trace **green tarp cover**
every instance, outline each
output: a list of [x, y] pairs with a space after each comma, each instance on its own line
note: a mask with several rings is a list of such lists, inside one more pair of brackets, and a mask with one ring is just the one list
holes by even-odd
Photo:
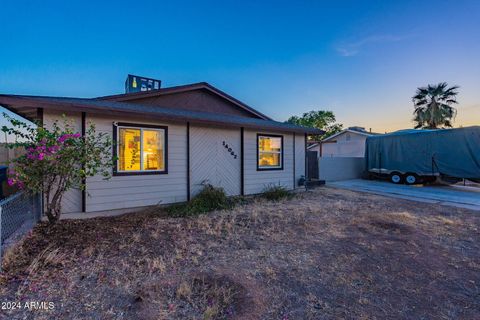
[[456, 129], [422, 130], [403, 130], [388, 134], [368, 137], [366, 141], [365, 157], [367, 170], [377, 169], [396, 170], [403, 172], [410, 172], [427, 175], [439, 173], [458, 178], [480, 178], [480, 126], [469, 127]]

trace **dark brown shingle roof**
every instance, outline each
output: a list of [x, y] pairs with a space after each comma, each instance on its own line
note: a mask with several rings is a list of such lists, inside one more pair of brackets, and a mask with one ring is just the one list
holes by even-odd
[[179, 93], [189, 91], [202, 89], [207, 90], [215, 94], [220, 97], [229, 101], [238, 107], [251, 113], [265, 120], [272, 120], [271, 118], [233, 97], [219, 89], [213, 86], [206, 82], [200, 82], [191, 84], [169, 87], [163, 88], [156, 90], [146, 91], [142, 92], [128, 93], [105, 96], [99, 97], [95, 99], [105, 100], [109, 100], [113, 101], [122, 102], [139, 99], [152, 97], [175, 93]]
[[66, 112], [70, 111], [103, 114], [111, 114], [138, 115], [161, 119], [166, 121], [187, 122], [240, 127], [287, 132], [295, 132], [311, 134], [323, 134], [324, 132], [318, 129], [308, 128], [276, 121], [251, 118], [214, 113], [202, 112], [130, 103], [97, 99], [77, 98], [36, 96], [10, 95], [0, 95], [0, 104], [10, 110], [20, 115], [28, 118], [38, 108], [42, 108], [62, 111]]

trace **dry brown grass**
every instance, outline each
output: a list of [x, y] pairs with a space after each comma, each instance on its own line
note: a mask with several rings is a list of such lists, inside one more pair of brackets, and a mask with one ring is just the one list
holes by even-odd
[[221, 211], [193, 218], [167, 218], [161, 208], [115, 218], [101, 218], [78, 221], [62, 221], [52, 229], [40, 224], [31, 236], [6, 257], [0, 295], [2, 300], [38, 300], [56, 302], [55, 311], [32, 313], [23, 310], [7, 313], [10, 319], [34, 316], [40, 318], [162, 319], [260, 319], [325, 319], [348, 318], [362, 319], [387, 318], [475, 319], [480, 312], [480, 219], [478, 214], [457, 208], [445, 207], [327, 188], [320, 189], [273, 203], [257, 199], [232, 211]]

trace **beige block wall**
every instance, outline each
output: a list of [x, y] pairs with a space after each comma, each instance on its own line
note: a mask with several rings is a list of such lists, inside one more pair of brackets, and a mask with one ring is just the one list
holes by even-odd
[[361, 157], [321, 157], [319, 160], [319, 171], [320, 179], [328, 182], [331, 181], [337, 181], [361, 178], [363, 173], [365, 170], [365, 159]]

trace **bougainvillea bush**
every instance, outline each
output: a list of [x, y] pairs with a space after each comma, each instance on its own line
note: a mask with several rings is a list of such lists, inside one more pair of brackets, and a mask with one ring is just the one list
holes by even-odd
[[83, 136], [75, 131], [72, 121], [64, 117], [62, 123], [54, 122], [51, 128], [45, 128], [39, 125], [33, 126], [4, 114], [10, 125], [2, 127], [2, 131], [16, 137], [15, 143], [9, 143], [8, 148], [24, 148], [24, 154], [9, 162], [8, 185], [14, 185], [27, 192], [38, 193], [44, 192], [44, 210], [49, 222], [54, 223], [59, 219], [61, 212], [61, 200], [67, 190], [74, 188], [85, 189], [85, 179], [90, 176], [101, 175], [107, 180], [111, 175], [113, 160], [111, 151], [112, 143], [110, 136], [105, 133], [97, 133], [94, 124], [89, 124]]

